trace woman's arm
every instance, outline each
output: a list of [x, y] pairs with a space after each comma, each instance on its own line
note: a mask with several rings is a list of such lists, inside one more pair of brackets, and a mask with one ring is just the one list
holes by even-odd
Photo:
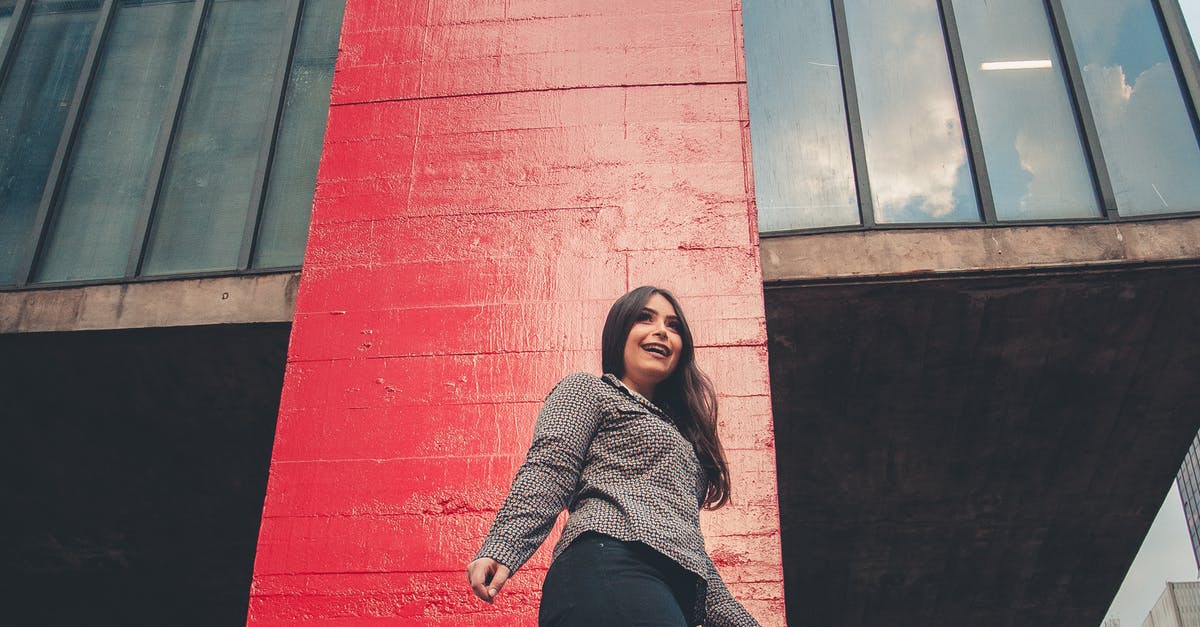
[[598, 378], [586, 373], [576, 373], [566, 377], [557, 384], [547, 397], [535, 425], [533, 440], [524, 462], [517, 472], [505, 502], [497, 514], [493, 526], [475, 558], [489, 557], [514, 572], [526, 562], [547, 537], [558, 514], [564, 509], [575, 490], [589, 446], [599, 426], [601, 415], [597, 394]]

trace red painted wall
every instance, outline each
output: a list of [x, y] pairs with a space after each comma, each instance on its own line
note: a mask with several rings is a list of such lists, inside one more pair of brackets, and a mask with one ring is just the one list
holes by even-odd
[[291, 345], [255, 567], [248, 625], [332, 624], [447, 625], [532, 624], [553, 537], [507, 587], [494, 607], [474, 600], [464, 574], [524, 454], [541, 399], [558, 378], [575, 370], [599, 371], [599, 333], [610, 302], [631, 287], [653, 282], [679, 294], [699, 340], [698, 362], [714, 379], [721, 395], [722, 429], [735, 481], [733, 506], [703, 517], [710, 551], [734, 594], [766, 625], [784, 624], [782, 577], [761, 279], [751, 191], [746, 96], [738, 0], [349, 0]]

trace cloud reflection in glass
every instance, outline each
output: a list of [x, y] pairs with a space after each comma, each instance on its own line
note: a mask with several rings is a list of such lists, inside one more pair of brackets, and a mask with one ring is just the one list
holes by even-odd
[[979, 221], [980, 215], [970, 168], [937, 6], [935, 0], [845, 0], [846, 19], [864, 135], [867, 167], [877, 223], [944, 222]]
[[1009, 0], [999, 3], [976, 0], [953, 0], [953, 6], [984, 151], [984, 158], [998, 220], [1025, 220], [1099, 217], [1101, 212], [1065, 80], [1051, 34], [1048, 15], [1041, 0]]
[[1123, 216], [1155, 214], [1200, 210], [1200, 146], [1151, 0], [1064, 0], [1063, 4], [1082, 69], [1083, 78], [1114, 189], [1119, 212]]

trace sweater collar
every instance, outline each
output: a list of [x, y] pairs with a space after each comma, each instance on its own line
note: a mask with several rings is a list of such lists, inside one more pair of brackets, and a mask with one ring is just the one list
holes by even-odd
[[602, 378], [605, 381], [637, 403], [645, 407], [654, 413], [664, 418], [670, 419], [670, 415], [665, 409], [660, 407], [639, 393], [631, 389], [612, 373], [605, 373]]

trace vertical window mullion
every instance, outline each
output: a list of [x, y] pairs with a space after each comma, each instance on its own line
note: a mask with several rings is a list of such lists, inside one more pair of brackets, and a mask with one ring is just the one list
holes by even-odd
[[1177, 0], [1154, 0], [1152, 3], [1163, 27], [1168, 45], [1168, 52], [1185, 87], [1185, 100], [1197, 141], [1200, 142], [1200, 124], [1198, 124], [1198, 98], [1200, 98], [1200, 63], [1197, 59], [1196, 52], [1185, 21]]
[[25, 24], [31, 11], [32, 0], [17, 0], [8, 30], [0, 43], [0, 89], [2, 89], [15, 51], [20, 39], [20, 34], [24, 29]]
[[85, 103], [99, 65], [100, 51], [115, 9], [116, 0], [105, 0], [99, 10], [99, 14], [68, 109], [67, 115], [34, 218], [17, 277], [17, 285], [22, 288], [31, 280], [36, 262], [48, 228], [54, 203], [58, 195], [66, 163], [80, 123], [80, 113]]
[[939, 10], [960, 114], [964, 128], [964, 139], [966, 143], [969, 161], [974, 174], [976, 186], [976, 195], [985, 223], [994, 225], [998, 222], [995, 206], [988, 175], [980, 130], [970, 87], [964, 56], [954, 12], [951, 0], [938, 0]]
[[866, 160], [865, 143], [852, 62], [844, 0], [831, 0], [835, 31], [835, 35], [841, 71], [844, 99], [850, 139], [850, 147], [860, 211], [861, 224], [865, 227], [875, 227], [875, 213]]
[[302, 10], [302, 0], [289, 0], [291, 4], [288, 8], [289, 27], [285, 30], [281, 50], [285, 51], [284, 57], [279, 65], [271, 97], [272, 108], [268, 122], [264, 125], [264, 129], [254, 182], [250, 198], [239, 256], [238, 269], [248, 270], [252, 264], [267, 188], [267, 183], [286, 97], [286, 86], [295, 52], [295, 48]]
[[161, 190], [168, 155], [176, 132], [190, 74], [194, 66], [200, 42], [200, 32], [212, 0], [196, 0], [189, 30], [178, 60], [171, 89], [171, 97], [158, 138], [149, 175], [153, 179], [148, 186], [135, 231], [136, 235], [127, 264], [125, 275], [128, 280], [140, 275], [152, 229], [153, 217]]
[[1071, 38], [1061, 0], [1045, 0], [1051, 23], [1051, 34], [1055, 37], [1057, 46], [1066, 71], [1069, 95], [1073, 100], [1077, 120], [1084, 132], [1084, 144], [1089, 167], [1100, 192], [1101, 210], [1108, 219], [1119, 219], [1115, 195], [1101, 146], [1095, 120], [1084, 85], [1082, 71]]

